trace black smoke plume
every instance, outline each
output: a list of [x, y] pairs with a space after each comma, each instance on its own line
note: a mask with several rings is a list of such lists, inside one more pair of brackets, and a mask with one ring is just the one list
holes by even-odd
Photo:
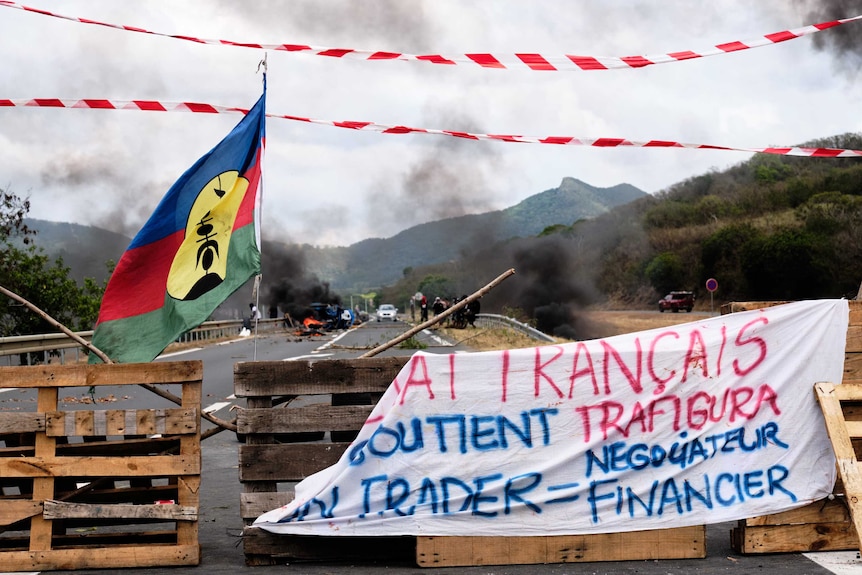
[[262, 247], [262, 263], [263, 275], [261, 289], [261, 299], [269, 310], [276, 309], [289, 314], [294, 320], [301, 321], [314, 313], [310, 303], [341, 304], [340, 296], [331, 292], [328, 283], [306, 272], [305, 257], [302, 246], [294, 244], [286, 244], [264, 240]]
[[[845, 68], [852, 72], [857, 73], [862, 69], [862, 22], [857, 21], [823, 31], [813, 35], [813, 43], [816, 49], [828, 52], [835, 56], [840, 66]], [[806, 23], [817, 23], [831, 21], [856, 16], [862, 14], [862, 0], [796, 0], [797, 7], [806, 14]]]

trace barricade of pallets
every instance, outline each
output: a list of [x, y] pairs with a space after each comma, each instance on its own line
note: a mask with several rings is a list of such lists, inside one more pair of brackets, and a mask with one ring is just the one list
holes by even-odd
[[706, 556], [705, 526], [635, 532], [569, 536], [535, 537], [328, 537], [275, 535], [250, 525], [260, 514], [291, 502], [294, 483], [336, 462], [360, 429], [378, 399], [409, 358], [384, 358], [347, 360], [237, 363], [234, 371], [235, 396], [246, 399], [247, 406], [237, 413], [238, 435], [245, 440], [239, 449], [239, 473], [242, 486], [241, 513], [245, 525], [242, 540], [247, 565], [267, 565], [299, 560], [409, 562], [425, 567], [583, 562], [683, 558], [702, 558]]
[[[169, 363], [0, 367], [0, 387], [30, 395], [31, 399], [5, 403], [0, 410], [0, 565], [4, 571], [22, 571], [196, 565], [201, 561], [198, 537], [199, 489], [201, 477], [200, 406], [203, 367], [200, 361]], [[180, 384], [182, 405], [147, 409], [96, 409], [111, 387], [112, 386]]]
[[[742, 554], [848, 550], [859, 549], [859, 539], [848, 509], [843, 482], [839, 479], [830, 497], [790, 511], [740, 520], [731, 533], [732, 549]], [[845, 352], [843, 383], [862, 383], [862, 301], [849, 301], [849, 321]], [[751, 310], [786, 303], [778, 301], [757, 301], [753, 302], [734, 302], [722, 306], [721, 314]], [[862, 420], [862, 405], [845, 405], [845, 416], [849, 419]], [[853, 440], [858, 453], [862, 440]]]

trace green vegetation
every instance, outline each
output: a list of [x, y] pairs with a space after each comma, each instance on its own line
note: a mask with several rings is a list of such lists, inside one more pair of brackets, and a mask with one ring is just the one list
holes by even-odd
[[[29, 201], [21, 198], [12, 193], [0, 190], [0, 275], [3, 287], [24, 298], [67, 327], [78, 330], [91, 329], [97, 317], [104, 286], [100, 286], [92, 278], [85, 278], [83, 287], [70, 277], [70, 268], [64, 265], [62, 257], [53, 261], [39, 248], [32, 244], [35, 232], [24, 223], [24, 218], [29, 210]], [[22, 304], [4, 298], [4, 305], [0, 310], [0, 336], [25, 335], [55, 332], [56, 328]]]
[[[420, 290], [429, 295], [470, 293], [508, 267], [516, 268], [516, 275], [483, 299], [483, 312], [521, 307], [531, 317], [540, 306], [601, 304], [612, 307], [649, 308], [669, 290], [691, 290], [701, 302], [710, 297], [704, 286], [709, 277], [719, 281], [718, 301], [855, 297], [862, 280], [862, 159], [773, 156], [761, 154], [722, 172], [715, 171], [690, 178], [655, 195], [643, 197], [587, 219], [579, 218], [571, 225], [550, 225], [530, 238], [511, 239], [468, 251], [462, 260], [411, 269], [398, 282], [383, 290], [391, 300], [404, 301], [421, 285], [440, 287]], [[862, 149], [862, 134], [847, 134], [803, 144], [807, 147]]]

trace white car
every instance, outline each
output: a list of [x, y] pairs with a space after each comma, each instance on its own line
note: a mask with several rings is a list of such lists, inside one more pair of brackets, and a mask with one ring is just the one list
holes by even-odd
[[394, 305], [390, 304], [383, 304], [378, 307], [376, 314], [376, 318], [378, 322], [386, 320], [397, 321], [397, 309]]

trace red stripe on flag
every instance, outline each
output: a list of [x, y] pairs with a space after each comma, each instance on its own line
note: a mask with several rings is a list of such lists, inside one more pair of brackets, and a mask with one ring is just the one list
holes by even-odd
[[440, 55], [420, 55], [415, 59], [422, 61], [426, 61], [437, 64], [446, 64], [453, 65], [457, 63], [450, 59], [448, 59]]
[[541, 55], [539, 54], [529, 54], [525, 53], [521, 54], [520, 53], [515, 55], [531, 69], [538, 71], [556, 71], [556, 68]]
[[738, 41], [718, 45], [715, 47], [725, 52], [731, 52], [744, 50], [750, 47]]
[[187, 107], [190, 111], [200, 113], [219, 113], [213, 106], [208, 104], [188, 102], [184, 102], [183, 105]]
[[797, 35], [789, 31], [785, 31], [766, 35], [765, 37], [771, 41], [776, 43], [794, 39], [798, 37]]
[[161, 103], [157, 101], [153, 101], [133, 100], [132, 102], [140, 109], [146, 111], [167, 111], [165, 107]]
[[[165, 299], [167, 280], [174, 257], [183, 240], [185, 230], [182, 229], [158, 241], [140, 247], [127, 250], [122, 256], [103, 297], [98, 322], [117, 320], [150, 312], [162, 308]], [[130, 270], [146, 270], [146, 273], [137, 273]]]
[[60, 99], [34, 99], [27, 103], [28, 106], [53, 107], [57, 107], [64, 108], [65, 106]]
[[669, 53], [668, 56], [679, 61], [703, 57], [695, 52], [689, 51], [683, 51], [679, 52]]
[[635, 68], [639, 68], [654, 64], [655, 63], [641, 56], [630, 56], [621, 58], [621, 60], [631, 67]]
[[381, 52], [376, 52], [372, 54], [367, 58], [370, 60], [387, 60], [398, 59], [403, 54], [399, 53], [389, 52], [385, 52], [379, 51]]
[[81, 108], [106, 109], [115, 109], [115, 107], [109, 100], [99, 99], [84, 99], [75, 104], [72, 108]]
[[338, 49], [332, 48], [334, 49], [329, 49], [318, 52], [319, 55], [324, 56], [338, 57], [339, 58], [353, 52], [353, 49]]
[[492, 68], [497, 68], [502, 69], [506, 67], [500, 62], [491, 54], [484, 54], [478, 53], [476, 54], [466, 54], [466, 56], [476, 63], [483, 67]]
[[567, 57], [577, 66], [584, 70], [601, 70], [608, 68], [595, 58], [590, 56], [581, 56], [567, 55]]
[[250, 182], [237, 212], [233, 227], [234, 231], [244, 226], [254, 222], [254, 213], [255, 201], [259, 186], [261, 173], [260, 166], [260, 147], [258, 150], [255, 162], [243, 176]]

